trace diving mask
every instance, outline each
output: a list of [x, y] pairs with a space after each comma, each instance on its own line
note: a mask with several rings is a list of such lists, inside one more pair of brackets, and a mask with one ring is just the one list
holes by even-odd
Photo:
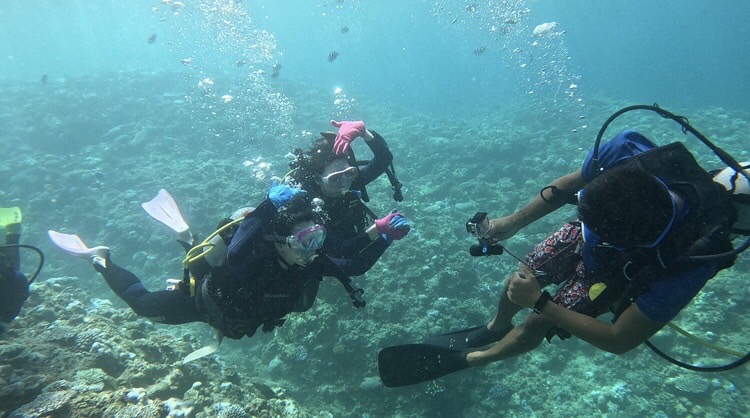
[[359, 169], [356, 167], [348, 167], [346, 169], [334, 172], [322, 177], [323, 182], [330, 187], [337, 188], [342, 187], [346, 182], [346, 189], [355, 180], [359, 173]]
[[322, 248], [326, 235], [326, 230], [324, 226], [316, 224], [303, 229], [290, 236], [286, 237], [286, 242], [289, 247], [304, 254], [311, 254]]

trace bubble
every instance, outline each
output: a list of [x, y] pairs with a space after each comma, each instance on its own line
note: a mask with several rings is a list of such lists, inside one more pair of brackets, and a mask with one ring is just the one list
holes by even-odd
[[533, 35], [538, 36], [542, 36], [550, 34], [554, 34], [558, 26], [558, 22], [546, 22], [536, 26], [533, 31]]
[[566, 46], [564, 25], [554, 21], [530, 23], [531, 9], [527, 6], [533, 3], [527, 0], [490, 0], [482, 2], [458, 2], [451, 0], [443, 0], [435, 3], [431, 13], [439, 22], [451, 27], [452, 33], [458, 29], [469, 33], [473, 45], [488, 45], [488, 50], [501, 51], [492, 58], [501, 61], [496, 64], [498, 71], [511, 71], [510, 77], [515, 77], [517, 81], [513, 83], [519, 91], [518, 97], [524, 97], [537, 112], [564, 118], [565, 122], [572, 124], [586, 106], [580, 95], [581, 78], [573, 66], [574, 61], [570, 55]]

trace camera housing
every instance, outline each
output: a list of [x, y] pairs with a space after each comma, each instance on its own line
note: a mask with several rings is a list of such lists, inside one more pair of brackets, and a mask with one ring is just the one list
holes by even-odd
[[468, 233], [474, 236], [478, 239], [479, 243], [478, 245], [472, 245], [469, 250], [471, 256], [482, 256], [499, 255], [503, 253], [504, 247], [499, 244], [490, 244], [488, 240], [482, 237], [489, 231], [490, 226], [487, 212], [478, 212], [466, 222], [466, 229]]
[[487, 212], [478, 212], [466, 222], [466, 229], [468, 233], [477, 237], [477, 238], [481, 238], [489, 229], [489, 220]]

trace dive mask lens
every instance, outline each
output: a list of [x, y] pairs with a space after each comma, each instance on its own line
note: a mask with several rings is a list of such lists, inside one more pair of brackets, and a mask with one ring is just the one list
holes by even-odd
[[346, 169], [332, 173], [324, 177], [327, 184], [331, 186], [336, 187], [340, 186], [345, 180], [350, 183], [357, 177], [358, 173], [358, 169], [355, 167], [348, 167]]
[[324, 226], [315, 224], [296, 233], [288, 238], [290, 246], [300, 251], [309, 252], [314, 252], [322, 247], [326, 236], [326, 231]]

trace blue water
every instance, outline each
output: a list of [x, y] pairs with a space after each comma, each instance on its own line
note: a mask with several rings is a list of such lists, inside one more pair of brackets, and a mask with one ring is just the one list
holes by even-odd
[[[238, 1], [236, 7], [247, 11], [250, 18], [240, 23], [241, 29], [267, 30], [276, 37], [283, 79], [304, 81], [331, 91], [336, 85], [357, 96], [390, 101], [421, 111], [442, 114], [468, 114], [478, 107], [496, 107], [524, 99], [527, 88], [519, 88], [527, 74], [517, 67], [520, 61], [510, 52], [515, 48], [529, 49], [530, 31], [539, 23], [555, 21], [565, 33], [558, 41], [567, 49], [561, 71], [567, 84], [575, 75], [580, 93], [600, 97], [611, 97], [633, 102], [657, 102], [685, 107], [710, 105], [749, 109], [746, 76], [750, 71], [750, 35], [746, 21], [750, 8], [746, 2], [720, 1], [646, 1], [511, 1], [477, 2], [463, 1], [365, 2], [329, 0], [294, 3], [283, 1]], [[237, 56], [249, 46], [231, 34], [219, 43], [216, 39], [222, 24], [207, 23], [206, 15], [196, 12], [196, 2], [187, 2], [181, 16], [171, 16], [169, 6], [156, 2], [73, 1], [69, 2], [5, 0], [0, 9], [0, 81], [37, 80], [44, 73], [51, 78], [95, 72], [128, 69], [176, 69], [180, 59], [190, 56], [206, 57], [199, 65], [207, 74], [235, 61]], [[490, 25], [504, 26], [498, 19], [512, 10], [530, 9], [508, 34], [490, 31]], [[325, 56], [334, 49], [341, 54], [335, 63], [328, 63]], [[471, 51], [486, 44], [486, 53], [475, 57]], [[541, 81], [538, 74], [531, 74], [531, 85]], [[345, 36], [338, 30], [344, 25], [352, 28]], [[153, 45], [146, 42], [153, 32], [158, 35]]]

